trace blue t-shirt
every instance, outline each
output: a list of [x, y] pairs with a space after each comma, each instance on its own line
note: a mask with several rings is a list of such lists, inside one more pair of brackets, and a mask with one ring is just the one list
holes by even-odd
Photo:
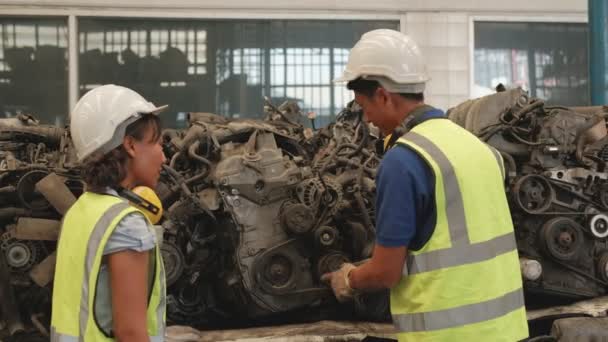
[[[412, 250], [419, 250], [428, 242], [434, 230], [436, 222], [435, 187], [435, 179], [432, 169], [418, 153], [406, 146], [397, 145], [385, 153], [381, 162], [376, 179], [376, 218], [377, 244], [386, 247], [396, 247], [405, 246]], [[427, 112], [421, 117], [420, 121], [436, 118], [442, 118], [446, 115], [440, 110], [436, 109]]]

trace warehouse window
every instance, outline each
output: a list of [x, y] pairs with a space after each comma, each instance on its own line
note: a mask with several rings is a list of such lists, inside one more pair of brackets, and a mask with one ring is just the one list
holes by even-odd
[[162, 116], [167, 126], [186, 126], [184, 112], [193, 111], [212, 111], [214, 94], [210, 87], [213, 83], [207, 72], [207, 35], [208, 27], [203, 23], [188, 21], [146, 20], [132, 19], [104, 19], [82, 18], [79, 22], [79, 61], [80, 95], [101, 84], [112, 83], [132, 88], [157, 105], [170, 104], [170, 111]]
[[0, 101], [1, 117], [11, 117], [20, 113], [27, 113], [34, 114], [42, 123], [62, 125], [68, 112], [67, 103], [68, 92], [67, 81], [67, 19], [38, 18], [34, 19], [16, 18], [0, 18], [1, 39], [0, 44]]
[[184, 113], [190, 111], [207, 111], [238, 118], [263, 118], [263, 97], [267, 96], [277, 105], [286, 100], [297, 101], [304, 112], [316, 112], [319, 126], [329, 123], [353, 95], [342, 86], [336, 86], [331, 81], [343, 71], [350, 49], [363, 33], [376, 28], [398, 29], [398, 22], [386, 21], [326, 21], [280, 20], [185, 20], [82, 18], [79, 23], [80, 61], [80, 95], [100, 84], [114, 83], [131, 87], [155, 103], [170, 105], [170, 113], [164, 115], [166, 126], [185, 127]]
[[587, 45], [587, 25], [580, 23], [563, 23], [475, 22], [475, 44], [474, 61], [475, 83], [472, 96], [480, 96], [493, 92], [493, 88], [500, 82], [509, 87], [521, 86], [529, 91], [531, 95], [541, 98], [551, 104], [572, 105], [585, 105], [589, 104]]

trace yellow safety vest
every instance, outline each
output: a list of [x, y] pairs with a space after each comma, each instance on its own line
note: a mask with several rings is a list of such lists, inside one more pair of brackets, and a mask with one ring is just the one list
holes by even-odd
[[[70, 342], [83, 341], [87, 342], [116, 341], [100, 329], [94, 316], [94, 304], [98, 274], [100, 270], [104, 248], [112, 232], [123, 217], [139, 210], [120, 197], [85, 192], [68, 211], [65, 216], [57, 249], [57, 256], [52, 303], [51, 341]], [[147, 329], [152, 341], [164, 341], [166, 290], [164, 269], [160, 250], [157, 244], [154, 255], [155, 263], [147, 310]]]
[[391, 312], [399, 341], [518, 341], [528, 336], [519, 263], [512, 222], [503, 186], [504, 166], [498, 152], [484, 144], [469, 132], [447, 119], [432, 119], [421, 123], [397, 140], [397, 144], [408, 146], [418, 153], [431, 167], [435, 176], [435, 196], [437, 215], [435, 229], [429, 241], [418, 251], [409, 251], [401, 280], [391, 291]]

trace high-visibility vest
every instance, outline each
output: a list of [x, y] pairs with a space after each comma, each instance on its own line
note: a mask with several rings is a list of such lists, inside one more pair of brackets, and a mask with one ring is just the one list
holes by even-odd
[[432, 119], [420, 123], [398, 140], [396, 144], [407, 146], [417, 152], [433, 170], [435, 177], [436, 222], [434, 231], [428, 242], [419, 251], [409, 251], [401, 280], [391, 291], [391, 312], [399, 341], [518, 341], [528, 336], [519, 263], [512, 222], [503, 185], [504, 171], [502, 159], [496, 150], [484, 144], [469, 132], [447, 119]]
[[[69, 342], [80, 341], [93, 342], [104, 341], [116, 341], [99, 327], [95, 316], [94, 305], [97, 282], [105, 246], [112, 232], [123, 217], [139, 210], [120, 197], [85, 192], [65, 214], [57, 249], [57, 257], [52, 300], [51, 341]], [[153, 253], [154, 271], [151, 280], [147, 310], [147, 329], [152, 341], [164, 341], [166, 291], [164, 268], [158, 243]], [[149, 229], [153, 229], [149, 224]]]

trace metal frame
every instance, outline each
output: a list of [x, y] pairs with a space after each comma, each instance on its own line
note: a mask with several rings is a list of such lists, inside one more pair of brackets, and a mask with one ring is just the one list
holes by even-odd
[[[71, 112], [71, 109], [74, 108], [78, 98], [78, 88], [79, 82], [78, 71], [78, 22], [76, 16], [70, 15], [68, 18], [68, 107], [68, 111]], [[70, 112], [67, 118], [69, 121]]]
[[472, 93], [475, 83], [474, 55], [475, 43], [474, 28], [475, 22], [535, 22], [558, 23], [587, 23], [589, 17], [585, 14], [580, 14], [578, 15], [572, 15], [566, 16], [562, 15], [552, 16], [520, 16], [516, 15], [508, 16], [502, 15], [498, 16], [486, 15], [475, 15], [469, 16], [469, 28], [468, 32], [469, 40], [469, 90], [468, 95], [470, 99], [474, 95]]
[[291, 11], [281, 10], [227, 10], [207, 9], [175, 10], [169, 9], [165, 11], [158, 9], [127, 9], [121, 10], [98, 8], [100, 9], [67, 9], [45, 8], [22, 8], [0, 5], [0, 16], [6, 15], [23, 16], [60, 16], [64, 17], [72, 15], [78, 17], [82, 16], [91, 17], [120, 17], [145, 18], [190, 19], [282, 19], [307, 20], [399, 20], [404, 12], [380, 12], [342, 11], [338, 12], [295, 10]]
[[[359, 11], [342, 11], [338, 12], [302, 10], [289, 11], [283, 10], [248, 10], [200, 9], [186, 10], [172, 9], [165, 11], [161, 9], [124, 9], [120, 10], [99, 8], [100, 9], [58, 8], [28, 8], [0, 5], [0, 16], [32, 16], [63, 17], [68, 18], [69, 65], [68, 102], [71, 109], [78, 98], [78, 17], [98, 17], [135, 18], [198, 19], [224, 19], [279, 20], [392, 20], [399, 21], [400, 31], [406, 33], [406, 12], [402, 11], [392, 12], [379, 12], [363, 13]], [[506, 22], [551, 22], [574, 23], [586, 23], [588, 19], [586, 14], [565, 15], [557, 12], [554, 17], [548, 13], [544, 15], [523, 16], [516, 13], [502, 13], [498, 15], [469, 15], [469, 97], [471, 97], [474, 84], [474, 47], [474, 28], [475, 22], [491, 21]]]

